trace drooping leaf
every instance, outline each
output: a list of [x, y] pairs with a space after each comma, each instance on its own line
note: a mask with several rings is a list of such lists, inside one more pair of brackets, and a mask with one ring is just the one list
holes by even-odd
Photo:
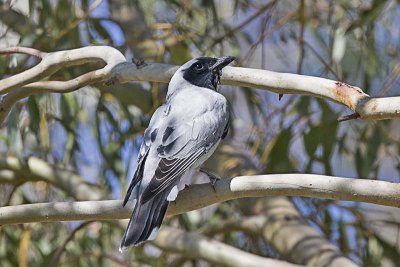
[[272, 148], [270, 153], [268, 165], [267, 167], [270, 172], [281, 172], [291, 170], [292, 166], [290, 162], [290, 158], [288, 157], [289, 153], [289, 146], [292, 134], [290, 127], [280, 132]]
[[29, 126], [31, 130], [35, 133], [38, 133], [40, 120], [40, 113], [39, 109], [38, 104], [35, 97], [33, 96], [32, 96], [28, 98], [28, 102], [27, 102], [29, 114], [30, 116], [30, 122]]

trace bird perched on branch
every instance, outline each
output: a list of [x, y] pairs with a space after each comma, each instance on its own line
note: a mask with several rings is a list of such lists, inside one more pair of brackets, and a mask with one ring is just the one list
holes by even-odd
[[[138, 158], [138, 165], [124, 200], [123, 205], [124, 207], [131, 198], [136, 198], [136, 204], [120, 246], [120, 252], [131, 246], [136, 245], [144, 241], [154, 239], [165, 215], [169, 201], [174, 201], [178, 193], [178, 183], [188, 170], [199, 167], [212, 155], [220, 141], [227, 135], [229, 115], [226, 98], [217, 91], [223, 68], [233, 61], [235, 57], [227, 56], [222, 58], [201, 57], [190, 60], [179, 68], [173, 76], [169, 84], [165, 103], [155, 111], [145, 132]], [[213, 185], [217, 177], [203, 170], [210, 178]], [[135, 188], [137, 193], [133, 194]]]

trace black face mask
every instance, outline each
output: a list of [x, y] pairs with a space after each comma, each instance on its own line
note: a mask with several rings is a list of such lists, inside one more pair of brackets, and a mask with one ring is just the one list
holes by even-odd
[[225, 57], [217, 58], [205, 57], [197, 58], [197, 61], [184, 71], [183, 78], [192, 84], [200, 87], [207, 88], [212, 90], [216, 90], [219, 83], [222, 72], [222, 68], [226, 66], [236, 58], [232, 57]]

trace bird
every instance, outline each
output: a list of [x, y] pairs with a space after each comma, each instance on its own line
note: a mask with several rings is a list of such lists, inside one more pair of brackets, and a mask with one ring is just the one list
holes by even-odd
[[229, 56], [217, 57], [200, 57], [189, 60], [176, 71], [170, 80], [165, 101], [154, 113], [144, 134], [143, 140], [139, 151], [137, 167], [129, 186], [123, 204], [123, 208], [132, 199], [136, 199], [136, 203], [121, 242], [120, 251], [122, 252], [147, 240], [154, 240], [164, 218], [169, 202], [175, 201], [179, 191], [178, 186], [179, 181], [191, 169], [200, 170], [208, 175], [213, 186], [218, 177], [199, 167], [214, 153], [220, 141], [226, 137], [228, 131], [229, 117], [228, 103], [226, 98], [218, 92], [218, 87], [222, 73], [222, 69], [233, 61], [235, 57]]

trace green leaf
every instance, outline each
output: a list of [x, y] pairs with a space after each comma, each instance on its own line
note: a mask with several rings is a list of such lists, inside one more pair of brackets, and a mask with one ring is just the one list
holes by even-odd
[[314, 157], [315, 152], [317, 148], [320, 143], [320, 138], [321, 134], [320, 129], [319, 127], [312, 127], [308, 133], [304, 134], [303, 139], [305, 149], [310, 159], [313, 159]]
[[[383, 249], [383, 255], [391, 259], [393, 263], [397, 263], [400, 258], [400, 253], [397, 247], [392, 244], [391, 244], [383, 239], [384, 238], [379, 237], [379, 235], [376, 235], [376, 238], [379, 243]], [[396, 226], [399, 227], [400, 227], [400, 225]]]
[[348, 236], [347, 229], [347, 224], [343, 221], [339, 221], [339, 238], [338, 242], [340, 247], [340, 251], [346, 254], [350, 251]]
[[289, 145], [291, 138], [292, 134], [291, 133], [291, 128], [289, 128], [282, 131], [281, 131], [274, 144], [269, 156], [270, 160], [268, 164], [268, 170], [272, 172], [280, 172], [289, 171], [293, 168], [292, 167], [290, 163], [288, 155], [289, 155]]
[[18, 109], [14, 106], [11, 110], [8, 117], [7, 122], [7, 133], [9, 150], [12, 151], [17, 154], [17, 153], [20, 149], [19, 135], [18, 126], [19, 117], [19, 113]]
[[367, 245], [368, 257], [370, 266], [379, 266], [382, 260], [382, 259], [384, 252], [383, 248], [381, 244], [375, 236], [369, 236]]
[[70, 94], [65, 94], [61, 95], [60, 100], [60, 106], [62, 114], [63, 120], [69, 124], [74, 121], [76, 121], [78, 110], [79, 112], [77, 100], [74, 94], [72, 93], [68, 93]]
[[38, 104], [35, 96], [30, 96], [28, 99], [27, 103], [29, 115], [30, 115], [30, 122], [29, 126], [31, 130], [35, 133], [38, 133], [39, 129], [40, 119], [40, 112]]

